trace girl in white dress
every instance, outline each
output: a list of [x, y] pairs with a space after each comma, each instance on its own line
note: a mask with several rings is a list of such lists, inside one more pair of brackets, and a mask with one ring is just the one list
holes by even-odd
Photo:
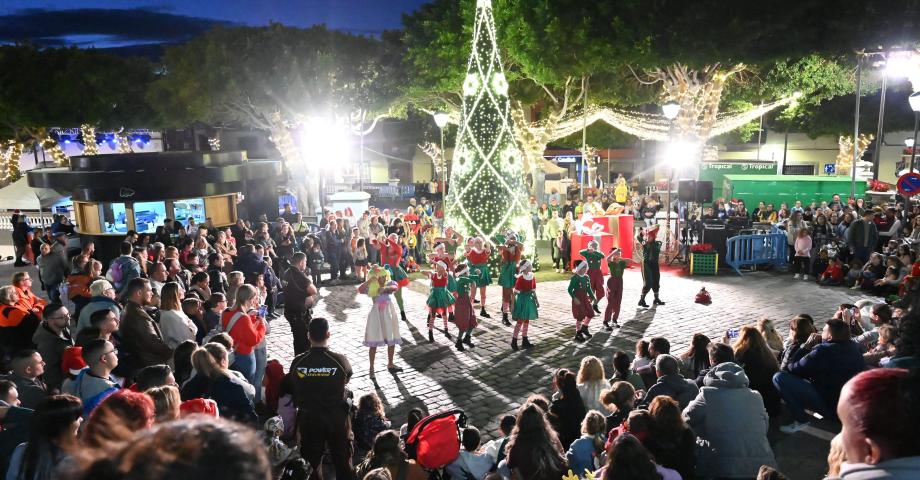
[[393, 361], [396, 346], [402, 342], [399, 331], [399, 317], [392, 294], [398, 289], [398, 284], [392, 280], [388, 271], [377, 265], [373, 265], [367, 274], [367, 281], [359, 287], [359, 291], [368, 295], [374, 301], [369, 313], [366, 326], [364, 345], [369, 348], [369, 375], [374, 378], [374, 361], [377, 347], [387, 346], [388, 356], [388, 371], [392, 373], [401, 372], [402, 368], [396, 366]]

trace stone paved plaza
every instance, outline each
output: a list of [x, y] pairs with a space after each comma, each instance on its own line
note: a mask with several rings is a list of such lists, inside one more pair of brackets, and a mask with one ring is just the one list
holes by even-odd
[[[590, 325], [594, 337], [586, 344], [573, 343], [574, 326], [564, 280], [539, 284], [540, 319], [531, 323], [529, 337], [536, 347], [528, 352], [513, 352], [509, 345], [511, 328], [500, 325], [500, 288], [494, 285], [488, 289], [487, 309], [494, 318], [484, 320], [474, 333], [474, 348], [459, 353], [441, 332], [435, 332], [435, 344], [428, 344], [424, 309], [427, 287], [417, 280], [403, 293], [409, 322], [400, 322], [403, 341], [395, 362], [406, 370], [394, 377], [385, 370], [385, 350], [377, 351], [376, 382], [368, 376], [367, 351], [362, 345], [365, 321], [371, 302], [351, 285], [320, 289], [322, 298], [314, 315], [329, 318], [332, 332], [331, 348], [347, 355], [356, 371], [349, 387], [358, 395], [375, 390], [384, 401], [395, 429], [404, 422], [407, 410], [417, 406], [431, 412], [460, 407], [486, 436], [494, 437], [500, 415], [513, 412], [530, 393], [551, 394], [550, 374], [558, 367], [576, 369], [585, 355], [600, 356], [610, 377], [612, 352], [621, 349], [633, 354], [635, 341], [641, 337], [664, 336], [672, 342], [672, 353], [683, 353], [694, 332], [701, 332], [718, 341], [726, 330], [767, 317], [775, 320], [782, 335], [788, 334], [787, 320], [799, 313], [811, 313], [819, 322], [831, 316], [839, 304], [860, 299], [844, 288], [824, 288], [780, 273], [754, 272], [741, 277], [732, 272], [715, 277], [689, 277], [663, 272], [661, 297], [668, 304], [647, 310], [635, 307], [641, 287], [641, 274], [636, 266], [626, 271], [621, 329], [605, 332], [597, 316]], [[791, 436], [782, 435], [773, 424], [770, 437], [783, 471], [792, 478], [819, 478], [823, 475], [832, 425]], [[287, 322], [280, 318], [272, 323], [269, 354], [288, 367], [293, 351]], [[709, 306], [694, 303], [694, 296], [704, 284], [714, 300]]]

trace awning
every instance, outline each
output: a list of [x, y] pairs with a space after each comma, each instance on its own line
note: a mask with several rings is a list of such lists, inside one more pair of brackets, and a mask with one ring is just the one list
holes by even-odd
[[37, 188], [29, 186], [27, 179], [24, 175], [22, 178], [0, 190], [0, 210], [46, 210], [63, 201], [67, 200], [70, 196], [60, 194], [55, 190], [47, 188]]

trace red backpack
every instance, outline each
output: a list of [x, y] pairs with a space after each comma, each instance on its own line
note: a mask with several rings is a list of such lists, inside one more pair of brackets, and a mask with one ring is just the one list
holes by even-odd
[[461, 429], [465, 427], [467, 419], [463, 411], [458, 409], [429, 415], [418, 422], [409, 434], [405, 442], [405, 448], [410, 458], [416, 460], [419, 465], [428, 470], [444, 468], [459, 457], [461, 441]]

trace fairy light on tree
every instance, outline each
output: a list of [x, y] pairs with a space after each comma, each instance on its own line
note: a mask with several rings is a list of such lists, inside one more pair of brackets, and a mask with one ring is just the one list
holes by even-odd
[[99, 149], [96, 140], [95, 127], [90, 124], [82, 124], [80, 128], [82, 138], [84, 147], [83, 150], [83, 155], [99, 155]]
[[466, 76], [462, 85], [463, 95], [458, 136], [451, 164], [451, 183], [446, 202], [446, 225], [452, 227], [464, 236], [481, 235], [492, 238], [509, 230], [522, 234], [529, 252], [533, 252], [533, 232], [527, 208], [522, 155], [515, 141], [507, 83], [498, 50], [491, 0], [477, 0], [471, 52]]

